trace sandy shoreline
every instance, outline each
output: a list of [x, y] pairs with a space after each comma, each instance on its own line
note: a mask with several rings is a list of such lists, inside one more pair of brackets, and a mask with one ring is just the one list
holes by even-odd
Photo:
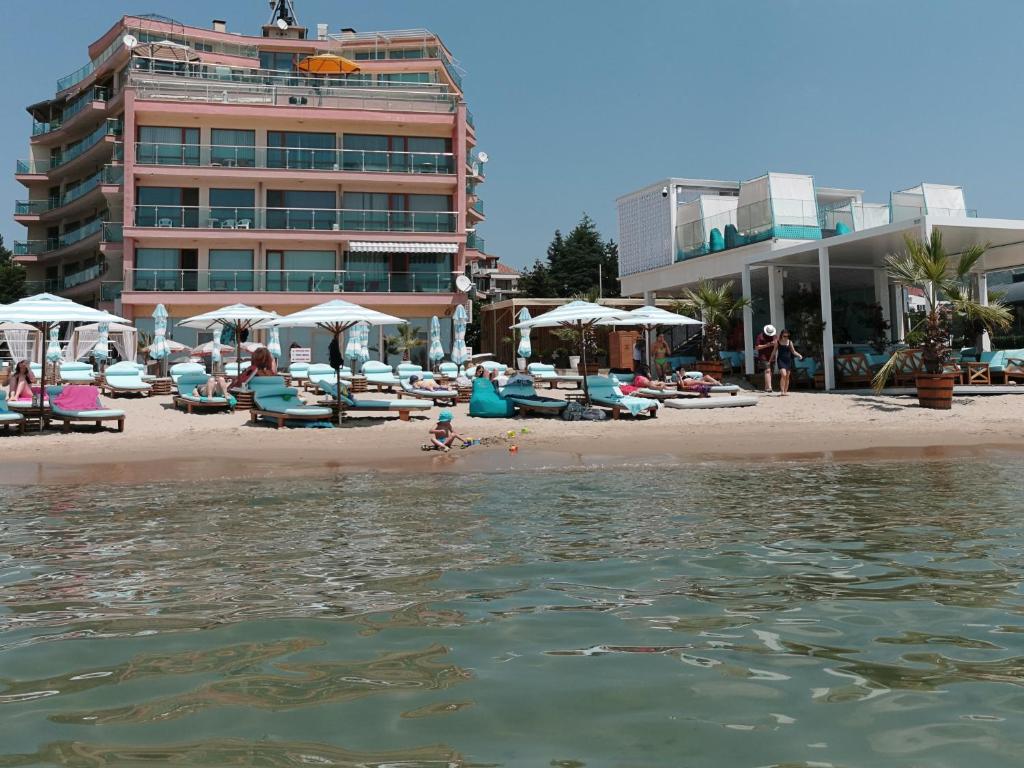
[[[393, 418], [351, 418], [339, 429], [276, 429], [247, 423], [248, 413], [189, 415], [172, 409], [169, 398], [107, 399], [111, 406], [124, 409], [128, 414], [125, 434], [82, 430], [66, 436], [56, 432], [5, 437], [0, 462], [0, 484], [137, 483], [159, 478], [167, 481], [321, 475], [351, 471], [485, 471], [651, 463], [666, 464], [704, 460], [805, 460], [852, 461], [941, 458], [1022, 451], [1023, 396], [959, 398], [950, 412], [922, 411], [913, 398], [797, 393], [784, 398], [763, 396], [755, 408], [690, 411], [663, 409], [657, 419], [569, 423], [547, 418], [491, 420], [469, 418], [465, 404], [454, 408], [456, 429], [472, 437], [485, 438], [489, 445], [457, 450], [446, 456], [419, 450], [436, 411], [406, 423]], [[519, 450], [513, 455], [507, 447], [514, 442]]]

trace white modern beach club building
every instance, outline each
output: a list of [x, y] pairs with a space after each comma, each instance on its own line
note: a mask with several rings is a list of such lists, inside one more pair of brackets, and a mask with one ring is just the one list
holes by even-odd
[[735, 281], [736, 289], [754, 302], [743, 314], [743, 342], [734, 337], [735, 349], [742, 349], [746, 373], [754, 373], [753, 338], [764, 323], [786, 328], [787, 303], [804, 308], [812, 295], [825, 323], [821, 349], [826, 389], [835, 389], [834, 348], [869, 340], [871, 333], [866, 308], [880, 306], [888, 342], [902, 342], [906, 330], [907, 290], [890, 282], [884, 267], [886, 255], [903, 252], [905, 235], [928, 239], [934, 229], [941, 230], [947, 252], [956, 255], [972, 244], [991, 244], [976, 268], [981, 296], [986, 296], [987, 274], [1024, 265], [1024, 220], [982, 218], [967, 206], [962, 187], [925, 183], [892, 193], [888, 202], [865, 202], [862, 190], [816, 186], [811, 175], [771, 173], [742, 182], [668, 177], [617, 199], [619, 230], [619, 267], [622, 295], [652, 300], [674, 296], [703, 279]]

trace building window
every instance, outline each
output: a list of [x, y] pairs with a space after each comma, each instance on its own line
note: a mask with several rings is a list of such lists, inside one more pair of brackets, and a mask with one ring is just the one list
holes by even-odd
[[140, 164], [159, 165], [200, 165], [200, 153], [199, 149], [200, 133], [198, 128], [139, 126], [136, 161]]
[[209, 228], [232, 228], [253, 229], [255, 220], [255, 191], [251, 189], [223, 189], [211, 188], [209, 192], [210, 214]]
[[343, 167], [348, 170], [388, 172], [454, 173], [454, 164], [451, 155], [451, 140], [446, 138], [390, 136], [355, 134], [345, 134], [343, 138]]
[[267, 167], [272, 168], [282, 168], [338, 170], [338, 161], [336, 147], [336, 136], [332, 133], [320, 133], [268, 131], [267, 144]]
[[336, 255], [334, 251], [267, 251], [267, 271], [266, 278], [268, 291], [297, 292], [332, 292], [339, 281], [336, 271]]
[[453, 232], [456, 218], [451, 212], [451, 197], [444, 195], [431, 195], [345, 192], [343, 196], [343, 228], [367, 231]]
[[253, 250], [209, 250], [209, 283], [211, 291], [254, 291], [253, 268]]
[[291, 52], [265, 51], [260, 51], [259, 56], [261, 69], [278, 71], [293, 71], [298, 58], [298, 54]]
[[222, 129], [214, 128], [211, 132], [211, 164], [230, 167], [255, 167], [255, 130]]
[[136, 191], [136, 204], [135, 225], [141, 227], [187, 227], [194, 228], [199, 226], [198, 215], [198, 188], [139, 187]]
[[332, 191], [278, 190], [267, 190], [266, 196], [267, 204], [267, 229], [311, 229], [328, 230], [337, 228], [337, 195]]
[[198, 252], [193, 249], [173, 249], [139, 248], [135, 252], [135, 267], [133, 274], [131, 289], [138, 291], [197, 291], [197, 274]]
[[388, 73], [380, 74], [378, 79], [380, 83], [411, 84], [422, 84], [434, 82], [431, 73], [400, 72], [402, 73]]

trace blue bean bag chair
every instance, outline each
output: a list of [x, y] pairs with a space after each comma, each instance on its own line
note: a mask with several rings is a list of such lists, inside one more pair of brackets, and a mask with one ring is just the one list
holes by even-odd
[[469, 415], [473, 417], [490, 418], [509, 418], [513, 416], [515, 408], [513, 403], [504, 399], [499, 395], [491, 381], [485, 378], [475, 378], [473, 382], [473, 386], [469, 406]]
[[714, 228], [710, 231], [709, 238], [709, 246], [710, 252], [718, 252], [725, 249], [725, 240], [718, 228]]

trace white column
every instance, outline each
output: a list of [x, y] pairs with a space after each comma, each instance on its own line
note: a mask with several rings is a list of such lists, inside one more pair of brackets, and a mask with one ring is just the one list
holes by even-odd
[[891, 299], [887, 271], [883, 268], [876, 268], [874, 271], [874, 281], [875, 299], [881, 308], [882, 318], [890, 324], [890, 338], [892, 338], [892, 322]]
[[741, 272], [741, 286], [743, 298], [747, 300], [748, 304], [743, 310], [743, 327], [745, 370], [746, 375], [753, 375], [755, 371], [753, 324], [753, 309], [749, 302], [752, 298], [750, 266], [745, 264]]
[[906, 303], [905, 290], [904, 286], [900, 284], [894, 284], [892, 287], [894, 300], [893, 304], [894, 312], [893, 320], [894, 332], [894, 340], [898, 343], [903, 343], [905, 340], [906, 329], [905, 312]]
[[824, 325], [822, 351], [825, 386], [826, 391], [833, 390], [835, 386], [834, 352], [833, 345], [833, 323], [830, 278], [830, 265], [828, 248], [824, 246], [819, 246], [818, 250], [821, 315]]
[[770, 322], [780, 331], [785, 328], [784, 301], [783, 297], [784, 289], [784, 271], [782, 267], [768, 266], [768, 282]]
[[[982, 306], [989, 306], [988, 288], [987, 273], [980, 271], [977, 275], [977, 286], [979, 302]], [[987, 352], [992, 350], [991, 339], [987, 330], [983, 330], [981, 337], [981, 351]]]

